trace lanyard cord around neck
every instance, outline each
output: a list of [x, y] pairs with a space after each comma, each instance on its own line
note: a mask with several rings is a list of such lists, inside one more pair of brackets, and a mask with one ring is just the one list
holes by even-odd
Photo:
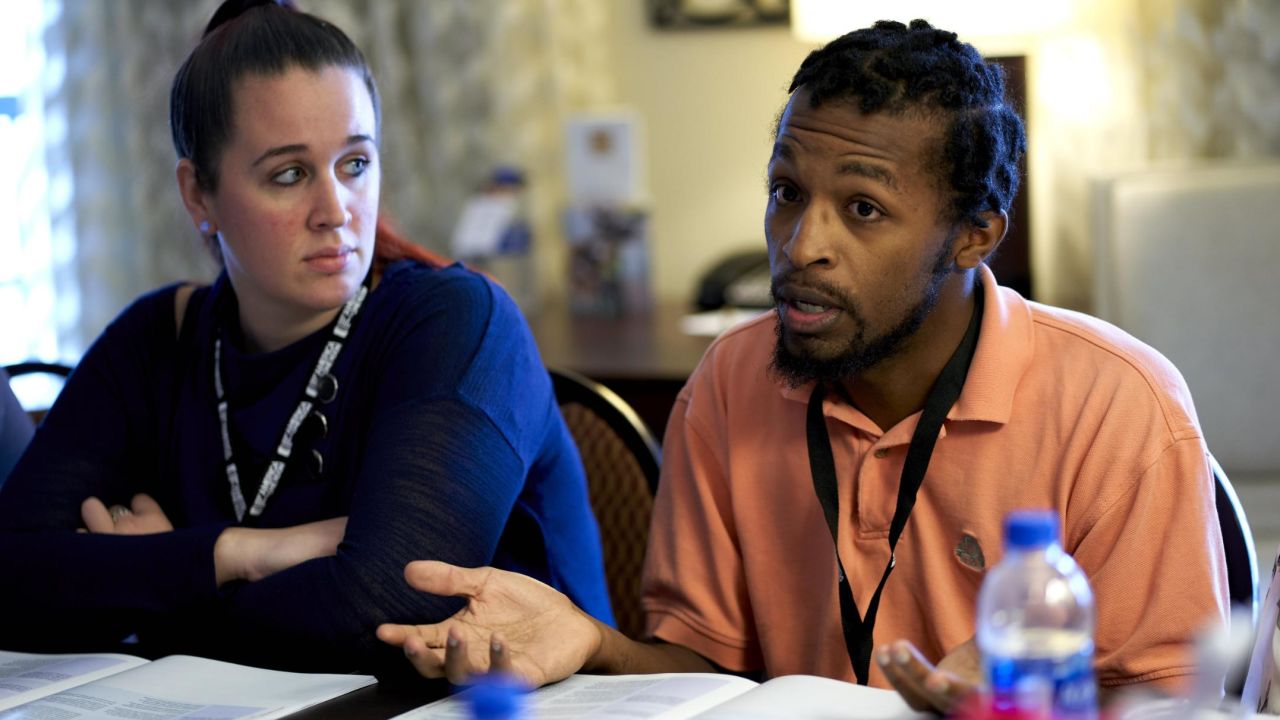
[[[259, 517], [277, 486], [292, 453], [294, 436], [312, 411], [316, 400], [330, 403], [337, 391], [336, 380], [330, 373], [369, 290], [369, 282], [367, 278], [353, 297], [344, 304], [332, 325], [331, 337], [322, 350], [296, 408], [284, 426], [273, 457], [265, 471], [252, 506], [247, 510], [251, 517]], [[225, 394], [221, 364], [222, 330], [219, 324], [213, 350], [214, 382], [226, 471], [232, 501], [238, 522], [244, 520], [246, 503], [241, 486], [237, 465], [234, 460], [229, 427], [229, 409]]]
[[914, 505], [945, 417], [960, 395], [976, 346], [983, 309], [983, 296], [980, 288], [975, 294], [975, 304], [966, 334], [939, 376], [929, 395], [909, 445], [898, 490], [897, 502], [889, 533], [890, 560], [868, 605], [865, 619], [860, 616], [839, 556], [838, 533], [838, 487], [832, 449], [822, 408], [825, 389], [821, 383], [816, 384], [810, 399], [807, 414], [807, 440], [813, 483], [836, 549], [838, 584], [842, 624], [846, 647], [858, 684], [867, 684], [873, 640], [873, 630], [882, 591], [896, 563], [894, 551]]

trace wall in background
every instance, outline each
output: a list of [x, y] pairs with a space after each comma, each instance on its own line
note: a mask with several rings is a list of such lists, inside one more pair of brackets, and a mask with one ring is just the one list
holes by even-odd
[[772, 124], [787, 98], [789, 79], [811, 47], [794, 39], [786, 27], [761, 28], [654, 30], [647, 19], [644, 3], [637, 0], [613, 0], [609, 43], [617, 71], [616, 98], [640, 113], [647, 127], [645, 153], [651, 196], [650, 232], [653, 291], [658, 299], [689, 300], [699, 275], [721, 256], [737, 248], [764, 248], [763, 215], [766, 197], [765, 172], [772, 141]]
[[[1280, 106], [1280, 5], [1270, 0], [1074, 0], [1069, 24], [1027, 46], [1031, 260], [1038, 300], [1087, 312], [1092, 306], [1092, 248], [1088, 186], [1092, 178], [1167, 161], [1280, 154], [1280, 125], [1273, 121]], [[647, 155], [651, 190], [654, 292], [661, 298], [687, 298], [699, 273], [719, 256], [736, 247], [763, 247], [764, 171], [772, 122], [785, 100], [788, 79], [810, 49], [783, 28], [656, 31], [649, 24], [641, 0], [613, 0], [609, 42], [617, 75], [617, 100], [638, 110], [648, 124]]]

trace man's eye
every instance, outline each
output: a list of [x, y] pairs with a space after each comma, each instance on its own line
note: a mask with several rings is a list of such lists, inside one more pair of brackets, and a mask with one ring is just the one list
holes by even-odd
[[297, 183], [302, 179], [303, 173], [300, 168], [293, 167], [282, 171], [272, 177], [272, 182], [281, 185], [289, 186]]
[[870, 203], [865, 201], [855, 201], [851, 207], [852, 211], [859, 219], [872, 220], [878, 219], [882, 214], [878, 208]]
[[793, 186], [786, 184], [780, 183], [773, 186], [770, 191], [773, 200], [780, 204], [788, 204], [799, 200], [799, 193]]

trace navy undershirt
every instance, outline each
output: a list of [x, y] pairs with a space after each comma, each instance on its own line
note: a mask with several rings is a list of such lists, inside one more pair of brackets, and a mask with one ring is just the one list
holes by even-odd
[[[281, 527], [346, 515], [346, 535], [335, 556], [305, 562], [257, 582], [215, 587], [212, 549], [221, 530], [236, 522], [225, 475], [212, 378], [212, 343], [219, 321], [225, 332], [223, 365], [234, 449], [246, 498], [253, 498], [268, 458], [326, 339], [327, 328], [276, 352], [250, 356], [241, 346], [234, 294], [225, 276], [191, 297], [180, 338], [175, 335], [174, 285], [143, 296], [117, 318], [85, 355], [0, 494], [0, 648], [48, 652], [103, 649], [136, 632], [151, 653], [185, 652], [292, 670], [395, 672], [407, 666], [398, 651], [378, 643], [373, 631], [380, 622], [436, 622], [459, 610], [461, 601], [414, 592], [402, 579], [408, 560], [437, 559], [464, 566], [493, 565], [531, 575], [561, 590], [590, 614], [611, 623], [597, 529], [588, 505], [583, 469], [556, 405], [550, 382], [523, 318], [507, 295], [484, 277], [456, 265], [438, 270], [404, 260], [390, 266], [368, 299], [333, 371], [341, 384], [334, 402], [321, 406], [330, 427], [322, 439], [311, 425], [296, 442], [294, 457], [256, 526]], [[171, 533], [128, 537], [76, 534], [85, 497], [124, 504], [138, 491], [155, 497], [178, 529]], [[321, 472], [310, 458], [313, 447], [324, 457]]]

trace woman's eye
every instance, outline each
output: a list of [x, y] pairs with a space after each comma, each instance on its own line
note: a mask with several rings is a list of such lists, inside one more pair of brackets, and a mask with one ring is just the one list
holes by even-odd
[[301, 180], [303, 176], [303, 172], [300, 168], [294, 167], [281, 171], [272, 177], [272, 182], [281, 185], [289, 186], [295, 184]]
[[357, 176], [363, 174], [370, 164], [369, 158], [358, 157], [347, 160], [343, 164], [343, 171], [350, 175]]
[[869, 202], [863, 201], [856, 201], [851, 205], [851, 209], [855, 216], [861, 219], [868, 220], [875, 220], [880, 218], [882, 214], [878, 208]]
[[773, 186], [770, 191], [772, 198], [776, 203], [785, 205], [799, 200], [799, 193], [793, 186], [783, 183], [778, 183]]

